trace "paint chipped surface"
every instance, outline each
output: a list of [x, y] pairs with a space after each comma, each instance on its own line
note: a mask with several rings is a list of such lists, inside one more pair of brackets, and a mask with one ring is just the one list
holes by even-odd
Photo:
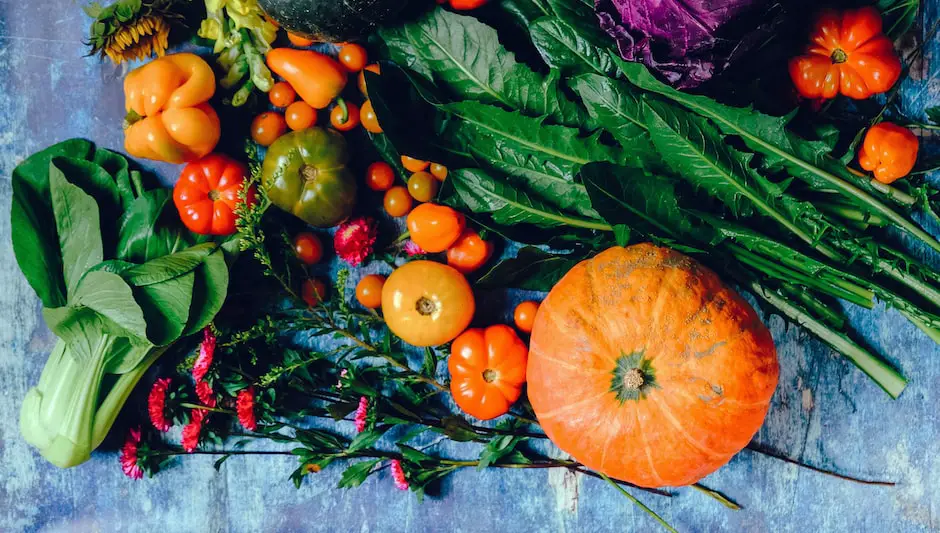
[[[549, 531], [553, 532], [659, 531], [651, 520], [602, 481], [560, 470], [460, 472], [443, 482], [440, 496], [419, 505], [411, 495], [395, 491], [384, 472], [355, 490], [336, 490], [340, 472], [335, 467], [311, 476], [299, 491], [286, 478], [296, 463], [280, 457], [231, 458], [218, 474], [212, 467], [213, 457], [187, 457], [154, 479], [134, 482], [121, 475], [114, 441], [106, 444], [85, 466], [63, 471], [48, 465], [20, 439], [17, 423], [22, 396], [36, 381], [54, 339], [42, 323], [38, 301], [16, 267], [9, 242], [10, 172], [30, 152], [73, 135], [91, 138], [104, 147], [121, 149], [122, 70], [83, 56], [82, 37], [88, 23], [74, 2], [43, 0], [0, 2], [0, 302], [0, 531], [243, 532], [268, 531], [304, 531], [336, 533]], [[912, 379], [908, 391], [897, 401], [890, 400], [853, 366], [778, 317], [764, 316], [776, 340], [781, 364], [780, 384], [767, 420], [755, 440], [809, 463], [855, 475], [898, 481], [897, 488], [859, 486], [809, 472], [745, 451], [703, 482], [737, 500], [746, 509], [733, 513], [696, 491], [682, 489], [668, 499], [632, 491], [681, 531], [768, 533], [835, 531], [908, 533], [940, 530], [940, 415], [940, 350], [896, 313], [879, 305], [873, 313], [846, 310], [864, 340]], [[918, 119], [927, 105], [940, 105], [940, 41], [933, 42], [917, 72], [922, 81], [905, 81], [901, 102], [904, 113]], [[482, 313], [508, 322], [515, 298], [489, 293], [480, 298]], [[143, 163], [169, 183], [179, 168]], [[924, 11], [931, 21], [940, 16], [940, 1], [925, 0]], [[460, 457], [467, 449], [457, 445], [444, 447], [441, 452]], [[56, 106], [37, 96], [56, 93]]]

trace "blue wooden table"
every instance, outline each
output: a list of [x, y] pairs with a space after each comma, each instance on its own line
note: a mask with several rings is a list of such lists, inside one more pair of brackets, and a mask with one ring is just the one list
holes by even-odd
[[[25, 391], [35, 383], [55, 340], [42, 321], [39, 302], [17, 268], [10, 242], [10, 173], [26, 155], [60, 140], [80, 135], [108, 148], [122, 148], [122, 70], [85, 56], [84, 37], [88, 22], [76, 2], [45, 0], [0, 0], [0, 531], [295, 531], [443, 531], [468, 532], [525, 531], [656, 531], [654, 522], [601, 481], [562, 471], [463, 471], [445, 480], [441, 497], [418, 503], [411, 495], [394, 490], [386, 472], [369, 479], [360, 489], [336, 490], [339, 467], [311, 476], [299, 491], [286, 478], [296, 463], [289, 457], [233, 458], [216, 474], [211, 457], [191, 457], [152, 480], [132, 481], [121, 473], [115, 451], [98, 451], [89, 462], [71, 470], [60, 470], [43, 461], [19, 436], [18, 415]], [[879, 307], [873, 312], [850, 312], [855, 326], [876, 350], [886, 355], [912, 382], [901, 398], [893, 402], [852, 365], [778, 317], [765, 317], [777, 343], [781, 365], [780, 384], [768, 417], [756, 440], [804, 462], [864, 477], [898, 481], [895, 487], [874, 487], [842, 481], [746, 451], [704, 481], [736, 499], [745, 509], [734, 513], [692, 489], [680, 489], [672, 499], [637, 494], [681, 531], [717, 532], [940, 531], [940, 349], [895, 312]], [[926, 64], [903, 86], [903, 108], [909, 116], [920, 117], [925, 106], [940, 105], [940, 41], [934, 40], [925, 52]], [[168, 182], [179, 172], [168, 166], [148, 167]], [[940, 2], [927, 0], [925, 20], [937, 20]]]

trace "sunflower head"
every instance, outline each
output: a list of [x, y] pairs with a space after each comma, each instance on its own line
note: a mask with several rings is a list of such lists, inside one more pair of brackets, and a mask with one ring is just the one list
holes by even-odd
[[89, 4], [85, 9], [86, 13], [94, 19], [91, 26], [88, 43], [91, 47], [91, 54], [99, 54], [102, 58], [107, 56], [116, 64], [135, 59], [142, 59], [149, 56], [163, 56], [167, 49], [171, 23], [182, 17], [171, 9], [176, 0], [119, 0], [104, 8], [96, 2]]

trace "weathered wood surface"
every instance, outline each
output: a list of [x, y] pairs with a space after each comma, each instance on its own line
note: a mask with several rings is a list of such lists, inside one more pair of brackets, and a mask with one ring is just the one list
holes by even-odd
[[[46, 0], [0, 1], [0, 531], [374, 531], [483, 532], [506, 531], [655, 531], [655, 523], [601, 481], [558, 471], [464, 471], [446, 480], [442, 497], [419, 503], [410, 495], [394, 490], [386, 472], [370, 479], [362, 487], [348, 491], [334, 489], [340, 470], [334, 467], [314, 476], [298, 491], [285, 479], [295, 465], [289, 457], [233, 458], [216, 474], [210, 457], [191, 457], [153, 479], [135, 482], [122, 476], [115, 451], [98, 452], [89, 463], [64, 472], [46, 463], [19, 437], [19, 407], [26, 390], [35, 383], [54, 339], [42, 322], [39, 302], [16, 267], [10, 242], [10, 173], [17, 162], [41, 147], [72, 136], [84, 136], [107, 148], [121, 148], [122, 105], [120, 71], [85, 55], [82, 42], [87, 23], [76, 2]], [[912, 382], [900, 400], [891, 401], [855, 368], [777, 317], [767, 319], [778, 345], [782, 368], [780, 385], [767, 421], [755, 439], [808, 463], [866, 477], [898, 481], [895, 488], [864, 486], [827, 477], [745, 451], [704, 482], [736, 499], [745, 509], [736, 513], [687, 488], [670, 499], [638, 494], [680, 530], [709, 532], [940, 531], [940, 349], [895, 312], [880, 308], [871, 313], [852, 313], [854, 323], [875, 349], [888, 355]], [[924, 68], [904, 85], [903, 100], [907, 114], [918, 117], [928, 105], [940, 105], [940, 40], [929, 43]], [[925, 19], [937, 20], [940, 2], [927, 0]], [[506, 295], [487, 295], [491, 308], [505, 310]], [[154, 169], [166, 180], [176, 176], [168, 166]]]

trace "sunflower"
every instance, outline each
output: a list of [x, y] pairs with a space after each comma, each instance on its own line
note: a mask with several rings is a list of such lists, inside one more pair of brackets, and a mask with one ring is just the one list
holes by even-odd
[[171, 10], [176, 0], [155, 0], [148, 2], [141, 0], [120, 0], [106, 7], [93, 3], [86, 8], [86, 13], [94, 19], [90, 29], [89, 44], [92, 48], [91, 53], [110, 58], [115, 64], [156, 55], [163, 56], [167, 49], [171, 23], [181, 18], [180, 14]]

